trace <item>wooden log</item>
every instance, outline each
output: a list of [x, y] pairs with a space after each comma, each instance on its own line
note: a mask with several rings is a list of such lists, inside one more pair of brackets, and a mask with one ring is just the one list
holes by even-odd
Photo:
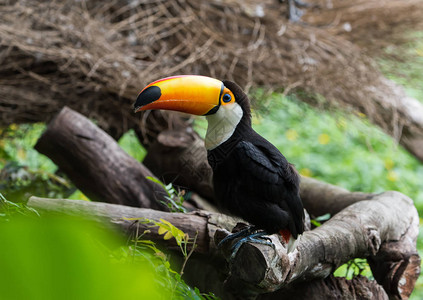
[[204, 145], [204, 141], [189, 127], [177, 130], [167, 130], [160, 133], [155, 141], [150, 146], [150, 148], [143, 162], [153, 173], [166, 182], [176, 183], [180, 186], [194, 191], [210, 202], [214, 203], [212, 180], [212, 170], [207, 161], [207, 154]]
[[324, 279], [302, 282], [298, 284], [294, 284], [292, 288], [288, 289], [282, 289], [272, 293], [260, 295], [257, 299], [260, 300], [301, 299], [311, 300], [348, 299], [373, 300], [388, 300], [389, 298], [387, 294], [381, 286], [375, 281], [362, 276], [355, 277], [350, 280], [340, 277], [335, 277], [332, 275]]
[[[411, 199], [397, 192], [386, 192], [375, 196], [371, 200], [358, 202], [347, 207], [321, 226], [303, 234], [295, 252], [288, 254], [283, 251], [279, 251], [280, 246], [273, 248], [267, 245], [248, 243], [242, 246], [232, 263], [230, 275], [227, 280], [228, 289], [239, 291], [241, 297], [246, 295], [241, 292], [248, 291], [247, 297], [254, 288], [256, 293], [263, 293], [287, 287], [295, 282], [327, 277], [340, 265], [356, 257], [369, 257], [375, 262], [370, 264], [375, 277], [390, 297], [397, 299], [408, 299], [413, 289], [420, 272], [420, 258], [416, 249], [416, 243], [418, 231], [418, 215]], [[275, 246], [282, 241], [276, 236], [271, 236], [272, 241]]]
[[[288, 254], [284, 244], [278, 235], [268, 236], [275, 247], [249, 242], [243, 244], [235, 257], [229, 261], [229, 269], [226, 274], [225, 288], [238, 298], [248, 298], [282, 289], [289, 289], [300, 282], [326, 278], [339, 266], [356, 257], [371, 257], [375, 262], [371, 264], [375, 277], [391, 298], [406, 299], [410, 294], [420, 272], [420, 260], [416, 248], [416, 242], [418, 230], [418, 215], [411, 199], [397, 192], [386, 192], [375, 196], [370, 200], [358, 199], [357, 203], [350, 205], [321, 226], [303, 234], [294, 252]], [[195, 250], [203, 254], [230, 257], [229, 245], [219, 252], [216, 247], [224, 232], [233, 227], [236, 221], [224, 215], [201, 211], [188, 214], [168, 213], [101, 203], [31, 197], [27, 205], [38, 210], [44, 210], [73, 215], [84, 214], [103, 222], [117, 224], [124, 230], [135, 230], [134, 223], [124, 218], [147, 218], [155, 220], [165, 219], [191, 236], [198, 234], [199, 247]], [[163, 239], [154, 229], [143, 237], [157, 241]], [[386, 251], [397, 255], [386, 256]], [[139, 227], [138, 230], [151, 229], [147, 227]], [[169, 244], [169, 248], [176, 247]], [[393, 259], [399, 257], [403, 259]]]
[[[236, 221], [232, 218], [222, 214], [203, 211], [197, 211], [189, 213], [171, 213], [145, 208], [138, 208], [100, 202], [96, 202], [62, 199], [55, 199], [41, 198], [33, 196], [29, 200], [27, 205], [34, 208], [38, 211], [73, 216], [82, 216], [94, 221], [102, 225], [116, 227], [124, 234], [132, 235], [137, 231], [141, 233], [147, 230], [148, 232], [143, 237], [155, 241], [163, 241], [163, 235], [158, 234], [157, 228], [153, 230], [149, 224], [144, 224], [137, 221], [152, 220], [159, 222], [161, 218], [168, 221], [186, 233], [191, 237], [198, 235], [196, 252], [203, 253], [212, 253], [216, 248], [213, 239], [216, 229], [229, 229], [235, 226]], [[166, 247], [171, 250], [175, 250], [179, 249], [174, 239], [166, 241]]]
[[65, 106], [48, 126], [46, 130], [35, 145], [35, 149], [50, 158], [72, 181], [78, 188], [92, 200], [122, 204], [137, 207], [144, 207], [165, 210], [165, 206], [159, 202], [164, 200], [165, 191], [157, 184], [145, 178], [149, 176], [154, 176], [147, 168], [138, 162], [121, 149], [115, 140], [82, 115]]

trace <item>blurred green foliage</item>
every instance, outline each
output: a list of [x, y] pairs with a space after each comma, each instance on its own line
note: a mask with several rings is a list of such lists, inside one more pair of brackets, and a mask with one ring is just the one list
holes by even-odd
[[13, 124], [4, 128], [0, 128], [0, 191], [10, 200], [14, 202], [19, 202], [26, 201], [31, 195], [35, 195], [49, 197], [68, 197], [74, 190], [69, 180], [63, 175], [57, 173], [57, 168], [53, 162], [46, 157], [38, 153], [33, 147], [45, 128], [45, 124], [36, 124], [25, 124], [19, 125]]
[[334, 276], [339, 277], [344, 277], [350, 280], [351, 279], [356, 276], [361, 275], [361, 276], [365, 276], [371, 279], [375, 279], [374, 278], [369, 265], [366, 259], [364, 259], [356, 258], [345, 264], [341, 266], [334, 272]]
[[118, 142], [121, 147], [130, 155], [138, 161], [142, 161], [147, 153], [146, 149], [141, 144], [136, 136], [135, 132], [132, 129], [127, 132], [120, 138]]
[[381, 58], [378, 59], [378, 63], [383, 73], [389, 78], [402, 85], [406, 90], [408, 95], [417, 99], [423, 102], [423, 31], [406, 33], [403, 35], [408, 41], [407, 43], [399, 45], [390, 45], [385, 50], [385, 55]]
[[376, 193], [388, 190], [398, 190], [414, 199], [417, 206], [423, 210], [423, 165], [376, 126], [372, 125], [364, 115], [349, 114], [338, 111], [325, 111], [313, 108], [293, 97], [284, 97], [279, 94], [273, 94], [268, 99], [266, 118], [263, 113], [254, 116], [254, 128], [276, 146], [296, 167], [302, 175], [311, 177], [344, 187], [352, 191], [372, 192]]
[[2, 243], [0, 250], [0, 298], [5, 299], [117, 299], [133, 298], [137, 296], [141, 299], [169, 299], [170, 294], [160, 288], [156, 283], [156, 272], [154, 268], [145, 263], [130, 264], [113, 262], [104, 248], [117, 248], [120, 244], [117, 239], [111, 233], [100, 230], [90, 223], [79, 220], [49, 217], [34, 219], [18, 217], [14, 221], [2, 225], [0, 236]]
[[[124, 299], [128, 298], [143, 299], [218, 299], [212, 294], [202, 294], [198, 289], [189, 287], [183, 280], [180, 274], [172, 270], [168, 256], [158, 249], [152, 241], [142, 239], [144, 233], [140, 233], [128, 244], [111, 231], [97, 226], [92, 222], [79, 218], [62, 217], [47, 215], [40, 216], [38, 212], [22, 203], [18, 204], [9, 201], [0, 193], [0, 238], [2, 242], [0, 249], [0, 299], [114, 299]], [[169, 223], [163, 223], [182, 237], [187, 236]]]

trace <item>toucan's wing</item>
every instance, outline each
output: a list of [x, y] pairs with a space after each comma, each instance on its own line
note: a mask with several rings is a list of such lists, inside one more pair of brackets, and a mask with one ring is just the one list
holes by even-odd
[[269, 184], [283, 184], [285, 188], [298, 190], [299, 186], [298, 174], [296, 172], [294, 168], [279, 151], [270, 143], [263, 139], [254, 141], [256, 142], [242, 141], [237, 144], [239, 159], [244, 169], [252, 174], [256, 179]]
[[260, 201], [266, 201], [276, 203], [282, 208], [291, 214], [295, 223], [296, 232], [303, 232], [303, 225], [304, 213], [301, 200], [299, 196], [299, 181], [298, 176], [294, 168], [279, 151], [271, 144], [264, 139], [257, 139], [253, 142], [245, 141], [238, 142], [237, 149], [238, 160], [241, 168], [246, 174], [242, 175], [246, 185], [251, 191], [260, 195]]
[[240, 141], [237, 146], [237, 153], [239, 157], [239, 161], [243, 169], [251, 174], [255, 179], [260, 181], [264, 183], [273, 184], [277, 184], [280, 179], [279, 176], [280, 167], [279, 163], [271, 160], [267, 154], [262, 151], [259, 147], [250, 142], [244, 141]]

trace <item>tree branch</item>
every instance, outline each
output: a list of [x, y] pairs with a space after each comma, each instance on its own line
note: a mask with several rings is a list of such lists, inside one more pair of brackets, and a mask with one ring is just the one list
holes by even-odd
[[[230, 264], [229, 275], [225, 282], [226, 288], [241, 297], [248, 297], [289, 287], [299, 282], [327, 277], [339, 266], [356, 257], [371, 257], [374, 276], [382, 284], [389, 295], [401, 299], [407, 298], [411, 292], [419, 273], [420, 259], [416, 250], [418, 215], [411, 199], [397, 192], [387, 192], [374, 196], [372, 200], [360, 201], [347, 207], [321, 226], [303, 234], [295, 251], [287, 255], [285, 246], [278, 235], [269, 236], [276, 248], [265, 245], [252, 243], [244, 244]], [[209, 255], [222, 255], [215, 247], [223, 232], [233, 227], [236, 221], [224, 215], [200, 211], [187, 214], [161, 212], [148, 209], [131, 208], [108, 204], [56, 199], [45, 199], [32, 197], [27, 204], [32, 208], [74, 215], [84, 214], [101, 222], [114, 223], [126, 232], [134, 227], [134, 222], [123, 218], [146, 218], [158, 221], [163, 218], [193, 237], [198, 232], [198, 246], [194, 251]], [[159, 242], [162, 238], [155, 230], [151, 230], [145, 237]], [[392, 254], [392, 245], [401, 259], [397, 260], [392, 256], [386, 256], [386, 251]], [[168, 248], [175, 249], [177, 244], [167, 244]], [[231, 254], [224, 248], [223, 255], [227, 257]], [[147, 229], [146, 225], [140, 224], [139, 230]]]
[[72, 181], [89, 199], [138, 207], [144, 207], [165, 210], [164, 206], [159, 203], [164, 199], [165, 191], [157, 184], [147, 179], [146, 176], [154, 176], [148, 169], [126, 153], [111, 137], [85, 117], [69, 108], [64, 107], [48, 126], [46, 130], [35, 145], [35, 149], [50, 158]]

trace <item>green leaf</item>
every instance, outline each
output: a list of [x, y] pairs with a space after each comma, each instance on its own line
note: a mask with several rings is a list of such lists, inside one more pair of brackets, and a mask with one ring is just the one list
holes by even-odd
[[320, 222], [329, 220], [331, 218], [331, 214], [329, 213], [322, 215], [315, 218], [314, 220], [318, 221]]
[[166, 240], [168, 240], [172, 238], [173, 236], [171, 232], [169, 231], [164, 235], [163, 239]]
[[168, 229], [164, 228], [163, 226], [159, 226], [158, 233], [160, 235], [164, 234], [168, 232]]
[[310, 222], [311, 224], [317, 227], [321, 226], [321, 223], [313, 219], [311, 219]]

